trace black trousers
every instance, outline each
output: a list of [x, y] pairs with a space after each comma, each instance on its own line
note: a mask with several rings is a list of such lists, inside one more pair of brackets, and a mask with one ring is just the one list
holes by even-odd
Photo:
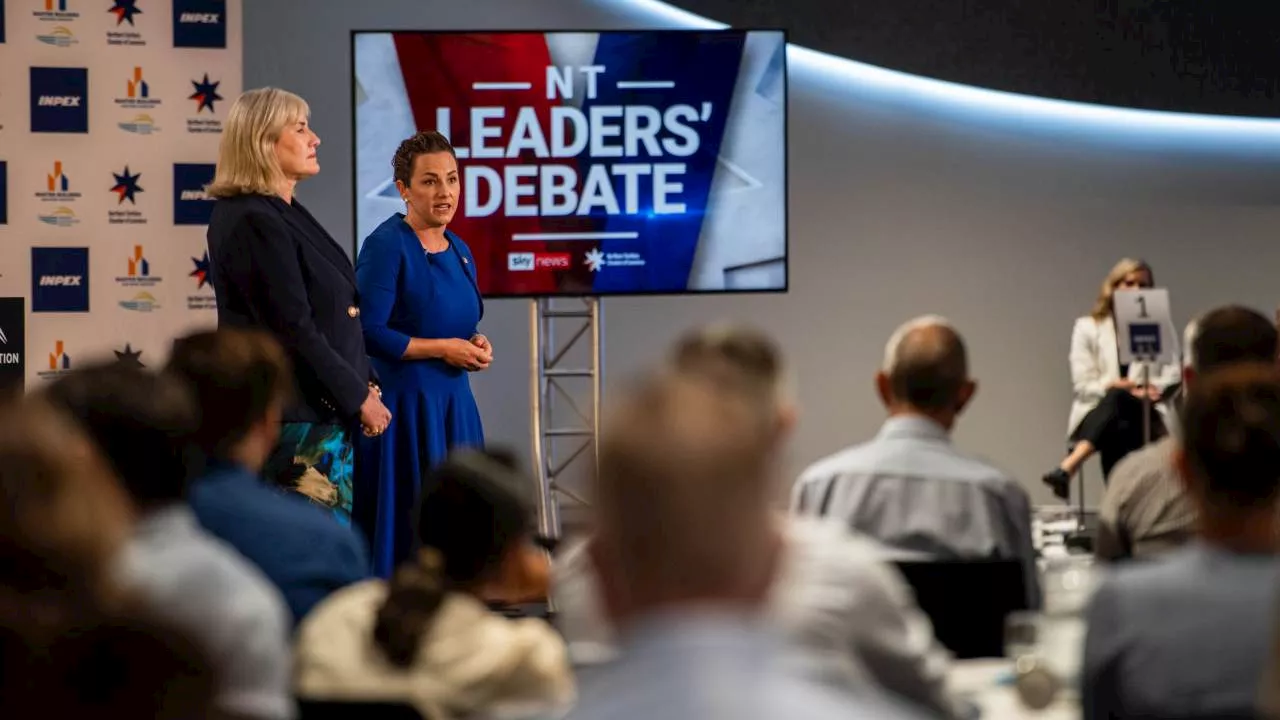
[[[1087, 440], [1092, 444], [1100, 455], [1105, 482], [1116, 464], [1129, 453], [1144, 446], [1143, 421], [1144, 402], [1126, 390], [1111, 389], [1093, 410], [1084, 417], [1069, 438], [1076, 442]], [[1167, 432], [1154, 404], [1150, 405], [1151, 437], [1153, 441], [1164, 436]]]

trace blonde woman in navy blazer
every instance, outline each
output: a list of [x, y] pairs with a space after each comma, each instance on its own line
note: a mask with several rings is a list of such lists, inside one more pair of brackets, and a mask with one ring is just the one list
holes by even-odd
[[422, 132], [404, 141], [393, 158], [393, 173], [407, 210], [389, 217], [364, 240], [355, 266], [363, 310], [360, 318], [373, 364], [381, 380], [386, 403], [396, 418], [395, 428], [384, 437], [365, 440], [357, 482], [356, 520], [370, 538], [374, 572], [385, 577], [410, 556], [416, 537], [412, 519], [427, 471], [443, 461], [452, 448], [484, 446], [483, 427], [469, 381], [469, 373], [488, 368], [493, 356], [491, 344], [477, 329], [484, 310], [471, 251], [462, 239], [446, 228], [457, 208], [461, 186], [456, 157], [450, 144], [439, 132]]
[[354, 474], [354, 433], [377, 435], [385, 431], [392, 418], [380, 399], [376, 376], [366, 354], [359, 318], [360, 306], [352, 264], [342, 249], [293, 194], [297, 182], [318, 173], [318, 137], [308, 125], [309, 108], [302, 98], [277, 88], [264, 88], [243, 93], [231, 107], [221, 140], [215, 179], [206, 192], [216, 199], [207, 233], [211, 283], [215, 291], [219, 325], [266, 330], [286, 349], [295, 375], [292, 404], [283, 412], [280, 444], [263, 475], [332, 508], [341, 522], [351, 522]]

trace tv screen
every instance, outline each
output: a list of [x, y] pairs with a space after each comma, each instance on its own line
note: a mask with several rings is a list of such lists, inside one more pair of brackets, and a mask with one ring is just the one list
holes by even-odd
[[449, 226], [474, 252], [480, 289], [488, 297], [783, 291], [787, 290], [786, 40], [782, 30], [727, 30], [715, 31], [525, 32], [353, 32], [356, 249], [383, 220], [405, 209], [392, 172], [392, 159], [400, 142], [420, 130], [438, 130], [450, 139], [457, 155], [459, 197]]

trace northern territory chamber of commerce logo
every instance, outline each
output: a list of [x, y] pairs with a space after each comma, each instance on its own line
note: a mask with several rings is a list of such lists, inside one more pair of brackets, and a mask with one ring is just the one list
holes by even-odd
[[141, 362], [140, 357], [143, 351], [132, 349], [131, 344], [127, 342], [123, 349], [114, 351], [117, 365], [138, 369], [143, 369], [147, 366]]
[[31, 305], [32, 312], [89, 312], [89, 249], [85, 247], [32, 247], [31, 252], [32, 284]]
[[227, 19], [225, 0], [173, 0], [173, 39], [175, 48], [226, 48]]
[[207, 250], [201, 258], [191, 258], [194, 268], [188, 277], [193, 278], [197, 292], [204, 291], [203, 293], [187, 296], [188, 310], [212, 310], [216, 309], [215, 297], [209, 284], [209, 256]]
[[127, 164], [121, 172], [112, 172], [114, 183], [109, 190], [117, 195], [117, 209], [108, 209], [108, 223], [115, 225], [141, 225], [147, 223], [147, 218], [140, 210], [129, 208], [118, 209], [127, 202], [136, 207], [138, 194], [146, 191], [140, 184], [141, 172], [131, 172]]
[[215, 116], [217, 112], [216, 103], [223, 101], [223, 97], [218, 92], [220, 81], [211, 80], [208, 73], [204, 73], [202, 78], [190, 80], [194, 91], [187, 98], [194, 103], [195, 115], [187, 119], [187, 133], [196, 134], [222, 133], [222, 121]]
[[72, 368], [72, 359], [63, 340], [55, 340], [52, 350], [48, 353], [46, 369], [43, 369], [36, 374], [43, 380], [54, 380], [71, 372]]
[[88, 133], [88, 109], [89, 103], [88, 72], [86, 68], [42, 67], [30, 67], [30, 98], [31, 132], [66, 133]]
[[116, 282], [122, 286], [132, 288], [153, 287], [162, 282], [162, 278], [153, 274], [151, 264], [144, 254], [144, 248], [140, 244], [134, 246], [132, 254], [128, 256], [125, 264], [126, 274], [115, 278]]
[[638, 252], [604, 252], [596, 247], [585, 253], [583, 261], [589, 271], [595, 273], [606, 267], [642, 267], [646, 264], [644, 259]]
[[144, 37], [136, 28], [135, 18], [144, 12], [138, 7], [140, 0], [113, 0], [112, 6], [106, 10], [115, 17], [114, 27], [107, 31], [106, 36], [108, 45], [138, 47], [147, 45]]
[[205, 186], [212, 182], [216, 168], [215, 164], [199, 163], [175, 163], [173, 182], [173, 221], [175, 225], [208, 225], [214, 202], [204, 191]]
[[[57, 23], [64, 23], [79, 20], [80, 14], [71, 5], [73, 0], [27, 0], [37, 6], [32, 12], [33, 17], [42, 22]], [[76, 0], [80, 3], [84, 0]]]
[[115, 98], [115, 104], [123, 109], [136, 110], [151, 110], [162, 104], [162, 100], [153, 94], [151, 86], [144, 77], [142, 66], [135, 66], [132, 73], [122, 85], [123, 93]]

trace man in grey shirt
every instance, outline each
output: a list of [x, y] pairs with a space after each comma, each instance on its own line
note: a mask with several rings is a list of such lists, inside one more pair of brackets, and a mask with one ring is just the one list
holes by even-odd
[[[1099, 525], [1094, 554], [1100, 559], [1150, 558], [1180, 547], [1194, 536], [1195, 510], [1173, 465], [1177, 433], [1176, 425], [1173, 433], [1124, 458], [1114, 469], [1099, 509]], [[1227, 306], [1210, 311], [1187, 325], [1184, 346], [1183, 392], [1193, 386], [1198, 376], [1240, 362], [1273, 362], [1277, 355], [1277, 331], [1271, 320], [1251, 309], [1239, 306]]]
[[968, 373], [966, 348], [959, 333], [942, 317], [928, 316], [907, 322], [894, 333], [887, 345], [883, 367], [876, 377], [877, 390], [890, 415], [876, 438], [818, 461], [802, 473], [792, 492], [792, 511], [798, 514], [843, 518], [853, 530], [877, 540], [903, 559], [948, 560], [1021, 559], [1031, 608], [1040, 606], [1040, 591], [1030, 528], [1030, 500], [1024, 488], [1013, 478], [988, 463], [960, 452], [952, 443], [949, 434], [977, 388]]
[[868, 688], [855, 696], [808, 679], [808, 666], [824, 658], [794, 651], [763, 615], [784, 552], [769, 502], [780, 446], [777, 424], [756, 410], [749, 398], [708, 377], [667, 373], [648, 377], [617, 395], [602, 425], [596, 491], [597, 531], [588, 549], [598, 574], [601, 604], [611, 626], [617, 629], [617, 659], [582, 675], [579, 701], [570, 720], [718, 720], [907, 718], [910, 714]]
[[53, 405], [75, 418], [109, 461], [139, 513], [134, 533], [117, 570], [125, 587], [136, 592], [147, 609], [187, 636], [207, 657], [217, 680], [214, 703], [218, 716], [240, 720], [283, 720], [297, 715], [291, 692], [291, 657], [288, 610], [278, 591], [251, 563], [226, 544], [204, 532], [184, 500], [186, 487], [186, 447], [200, 417], [186, 386], [175, 378], [121, 365], [100, 365], [83, 368], [57, 381], [44, 392]]
[[1277, 500], [1280, 496], [1280, 379], [1272, 362], [1234, 365], [1195, 381], [1184, 404], [1181, 437], [1173, 458], [1198, 515], [1197, 539], [1153, 562], [1116, 567], [1097, 589], [1088, 611], [1082, 694], [1084, 718], [1102, 720], [1163, 717], [1255, 718], [1256, 699], [1268, 657], [1280, 574], [1276, 560]]

